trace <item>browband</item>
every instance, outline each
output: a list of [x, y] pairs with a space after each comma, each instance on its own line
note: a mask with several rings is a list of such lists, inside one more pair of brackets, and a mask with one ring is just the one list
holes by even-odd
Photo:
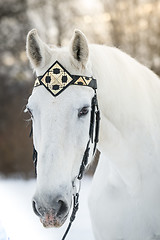
[[56, 97], [70, 85], [74, 85], [87, 86], [93, 88], [95, 91], [97, 88], [97, 84], [96, 79], [92, 78], [94, 77], [90, 77], [75, 75], [71, 75], [58, 61], [54, 61], [56, 62], [45, 72], [43, 76], [38, 76], [36, 80], [35, 81], [34, 87], [36, 87], [42, 85], [54, 96]]

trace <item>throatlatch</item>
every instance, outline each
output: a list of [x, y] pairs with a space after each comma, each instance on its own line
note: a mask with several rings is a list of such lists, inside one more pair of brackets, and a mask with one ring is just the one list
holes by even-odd
[[[36, 80], [34, 86], [35, 87], [42, 85], [55, 97], [57, 96], [69, 86], [72, 85], [87, 86], [93, 88], [94, 92], [95, 93], [91, 103], [91, 112], [89, 132], [89, 138], [83, 157], [77, 179], [79, 182], [82, 179], [88, 163], [88, 160], [90, 148], [90, 143], [94, 144], [93, 152], [93, 156], [95, 154], [96, 148], [98, 142], [100, 121], [100, 112], [98, 106], [97, 93], [96, 95], [97, 84], [96, 80], [92, 77], [81, 76], [77, 75], [71, 75], [57, 60], [45, 73], [43, 76], [39, 76]], [[73, 208], [69, 224], [62, 238], [62, 240], [66, 240], [65, 239], [75, 218], [79, 205], [79, 191], [75, 191], [77, 192], [73, 194]], [[37, 158], [38, 154], [34, 146], [33, 147], [33, 160], [35, 167], [35, 175], [36, 173]], [[30, 137], [32, 136], [32, 126], [31, 128]]]

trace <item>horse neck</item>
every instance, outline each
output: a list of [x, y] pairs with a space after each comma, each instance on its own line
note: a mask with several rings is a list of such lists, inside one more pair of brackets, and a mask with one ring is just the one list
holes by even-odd
[[137, 124], [143, 124], [144, 127], [149, 127], [149, 123], [153, 125], [153, 122], [160, 121], [160, 113], [158, 110], [155, 114], [155, 109], [159, 109], [160, 91], [160, 80], [154, 73], [144, 66], [139, 63], [135, 60], [119, 50], [114, 48], [96, 45], [92, 45], [91, 50], [91, 58], [93, 71], [93, 75], [97, 78], [98, 84], [98, 96], [100, 104], [101, 109], [103, 113], [104, 117], [111, 121], [117, 129], [121, 132], [125, 133], [126, 127], [136, 128]]
[[[93, 72], [94, 77], [96, 77], [98, 82], [98, 95], [99, 103], [102, 114], [100, 137], [100, 146], [110, 159], [114, 161], [118, 170], [122, 169], [121, 173], [126, 177], [127, 172], [125, 167], [132, 169], [134, 179], [137, 172], [137, 168], [142, 170], [141, 161], [142, 157], [149, 160], [150, 151], [152, 155], [156, 162], [156, 160], [160, 154], [159, 146], [160, 138], [160, 111], [158, 111], [160, 99], [160, 82], [158, 77], [151, 71], [124, 53], [117, 49], [98, 45], [92, 45], [90, 49]], [[120, 156], [122, 161], [118, 163]], [[140, 165], [136, 166], [135, 161]], [[129, 165], [128, 164], [128, 158], [130, 158]]]

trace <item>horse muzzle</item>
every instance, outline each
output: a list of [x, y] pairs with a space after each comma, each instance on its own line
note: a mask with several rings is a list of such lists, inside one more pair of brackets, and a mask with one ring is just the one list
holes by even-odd
[[39, 203], [41, 202], [35, 199], [37, 198], [34, 198], [32, 204], [34, 213], [39, 217], [41, 222], [42, 222], [43, 226], [48, 228], [51, 227], [61, 227], [67, 218], [70, 209], [68, 205], [66, 200], [61, 196], [58, 196], [49, 203], [47, 202]]

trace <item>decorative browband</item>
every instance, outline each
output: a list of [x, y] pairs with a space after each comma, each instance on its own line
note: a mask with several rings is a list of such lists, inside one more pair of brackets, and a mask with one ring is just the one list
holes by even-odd
[[94, 90], [97, 89], [97, 84], [96, 79], [95, 79], [92, 77], [81, 76], [75, 75], [71, 75], [57, 60], [44, 74], [43, 76], [39, 76], [35, 81], [34, 87], [36, 87], [41, 85], [45, 86], [48, 91], [51, 92], [52, 95], [57, 96], [63, 91], [70, 85], [74, 85], [87, 86], [93, 88]]

